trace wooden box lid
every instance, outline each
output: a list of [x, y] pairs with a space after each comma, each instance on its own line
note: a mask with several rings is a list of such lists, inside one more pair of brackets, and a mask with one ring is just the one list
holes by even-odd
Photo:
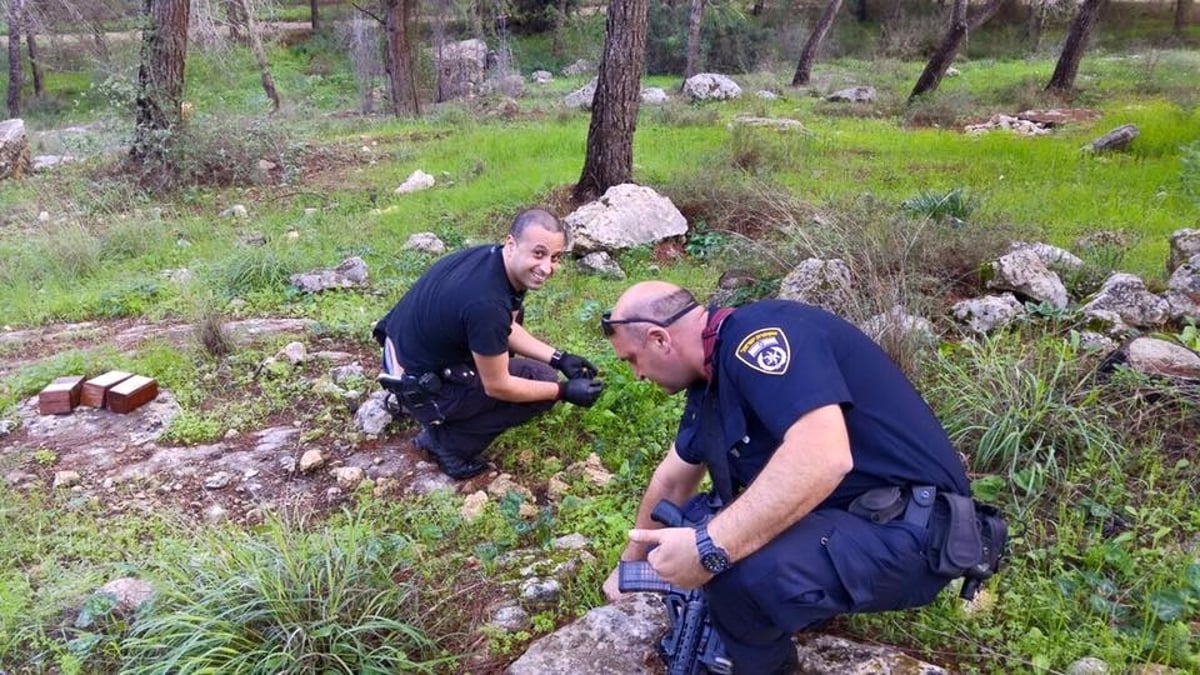
[[57, 378], [43, 389], [38, 395], [39, 415], [72, 413], [73, 408], [79, 404], [82, 387], [84, 380], [84, 376], [65, 376]]
[[113, 412], [125, 414], [132, 411], [156, 397], [158, 392], [156, 380], [140, 375], [133, 375], [110, 388], [106, 394], [105, 403], [106, 407]]
[[104, 407], [105, 392], [118, 383], [130, 377], [130, 373], [114, 370], [90, 379], [83, 384], [80, 401], [81, 404], [96, 407]]

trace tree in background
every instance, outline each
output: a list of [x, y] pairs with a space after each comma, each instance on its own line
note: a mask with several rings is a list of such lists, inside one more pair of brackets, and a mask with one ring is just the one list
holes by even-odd
[[1046, 87], [1046, 91], [1068, 92], [1073, 88], [1079, 65], [1097, 20], [1102, 0], [1083, 0], [1071, 24], [1069, 32], [1052, 77]]
[[21, 87], [23, 83], [23, 76], [21, 50], [21, 28], [23, 21], [23, 0], [8, 0], [8, 44], [9, 78], [7, 92], [7, 109], [9, 118], [20, 118]]
[[319, 10], [319, 0], [310, 0], [310, 18], [312, 31], [316, 32], [320, 29]]
[[[842, 0], [829, 0], [829, 1], [812, 31], [802, 50], [792, 82], [792, 86], [800, 86], [808, 84], [810, 80], [812, 67], [818, 52], [834, 22], [842, 4]], [[865, 0], [859, 1], [865, 5]]]
[[705, 4], [705, 0], [689, 0], [689, 9], [687, 43], [687, 57], [684, 76], [685, 80], [696, 74], [699, 66], [700, 40], [700, 34]]
[[135, 101], [135, 122], [134, 139], [130, 154], [131, 159], [145, 170], [153, 170], [165, 164], [166, 152], [181, 121], [189, 20], [190, 0], [144, 0], [142, 41], [137, 93]]
[[950, 25], [941, 43], [928, 62], [909, 97], [910, 102], [922, 95], [936, 90], [969, 33], [980, 28], [998, 12], [1005, 0], [990, 0], [969, 22], [967, 16], [967, 0], [955, 0], [951, 13]]
[[385, 67], [387, 71], [393, 111], [397, 117], [420, 114], [420, 108], [416, 80], [414, 49], [414, 42], [411, 29], [413, 17], [417, 12], [417, 0], [381, 0], [384, 15], [383, 22], [386, 36]]
[[1185, 31], [1188, 24], [1192, 5], [1192, 0], [1176, 0], [1175, 4], [1173, 24], [1174, 32], [1178, 35], [1182, 35]]
[[640, 80], [644, 65], [649, 0], [611, 0], [607, 10], [604, 50], [598, 69], [598, 81], [592, 107], [585, 162], [572, 196], [578, 202], [585, 202], [600, 196], [611, 186], [630, 181], [632, 174], [632, 145], [640, 99]]

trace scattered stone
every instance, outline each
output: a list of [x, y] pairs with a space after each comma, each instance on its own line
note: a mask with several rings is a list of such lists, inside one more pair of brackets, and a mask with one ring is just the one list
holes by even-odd
[[555, 579], [534, 579], [526, 579], [521, 586], [521, 598], [528, 603], [540, 605], [552, 605], [558, 602], [561, 592], [561, 584]]
[[505, 675], [576, 675], [580, 673], [616, 673], [646, 675], [661, 671], [655, 643], [667, 627], [667, 618], [661, 600], [648, 593], [631, 593], [614, 603], [590, 610], [585, 616], [558, 630], [531, 643], [525, 653], [508, 667]]
[[1170, 249], [1167, 267], [1168, 273], [1172, 273], [1180, 266], [1184, 264], [1200, 253], [1200, 229], [1185, 228], [1174, 231], [1170, 238]]
[[794, 300], [818, 306], [837, 314], [843, 314], [850, 305], [852, 298], [852, 285], [850, 269], [842, 259], [823, 260], [816, 258], [810, 258], [803, 261], [782, 280], [778, 294], [779, 299]]
[[738, 126], [743, 126], [762, 127], [772, 129], [779, 131], [792, 131], [808, 133], [803, 123], [798, 120], [787, 118], [767, 118], [740, 114], [735, 116], [731, 123], [727, 126], [731, 129]]
[[307, 350], [304, 344], [297, 341], [293, 341], [284, 346], [276, 355], [276, 358], [282, 358], [292, 365], [298, 365], [304, 363], [307, 359]]
[[937, 345], [938, 337], [933, 325], [929, 320], [919, 316], [908, 314], [901, 305], [895, 305], [888, 311], [872, 317], [863, 323], [862, 330], [878, 343], [883, 344], [896, 340], [903, 342], [911, 341], [923, 345]]
[[615, 279], [626, 279], [626, 274], [617, 262], [605, 251], [595, 251], [584, 256], [578, 263], [579, 268], [582, 272]]
[[1200, 254], [1196, 254], [1189, 262], [1176, 268], [1168, 281], [1168, 289], [1163, 297], [1167, 301], [1171, 317], [1176, 320], [1182, 322], [1190, 319], [1200, 323]]
[[987, 288], [1019, 293], [1038, 302], [1046, 302], [1057, 308], [1065, 308], [1069, 301], [1066, 289], [1058, 275], [1050, 270], [1042, 261], [1038, 254], [1029, 249], [1018, 249], [1007, 254], [992, 263], [993, 277], [987, 281]]
[[299, 469], [301, 473], [308, 473], [324, 465], [325, 460], [321, 452], [315, 449], [311, 449], [304, 452], [301, 457], [299, 464]]
[[160, 275], [172, 283], [180, 285], [185, 285], [193, 281], [195, 277], [191, 270], [187, 268], [180, 268], [178, 269], [168, 269], [160, 271]]
[[1166, 300], [1149, 292], [1141, 279], [1135, 275], [1117, 272], [1111, 275], [1106, 279], [1099, 292], [1082, 308], [1085, 316], [1102, 321], [1111, 321], [1111, 316], [1100, 312], [1114, 312], [1124, 324], [1139, 327], [1149, 327], [1161, 325], [1166, 321], [1170, 313], [1170, 306]]
[[1109, 352], [1117, 348], [1117, 343], [1112, 339], [1100, 333], [1092, 331], [1082, 331], [1078, 337], [1078, 342], [1080, 350], [1087, 352]]
[[537, 70], [532, 73], [530, 77], [531, 82], [538, 84], [547, 84], [553, 81], [553, 75], [549, 71], [541, 70]]
[[77, 472], [72, 470], [65, 470], [56, 472], [53, 480], [52, 487], [57, 488], [69, 488], [80, 484], [82, 481], [81, 475]]
[[477, 39], [470, 39], [443, 45], [440, 52], [435, 57], [439, 74], [439, 90], [442, 100], [451, 100], [473, 95], [485, 80], [488, 57], [488, 47], [484, 41]]
[[1120, 151], [1126, 149], [1139, 134], [1139, 130], [1137, 126], [1130, 124], [1126, 124], [1111, 131], [1082, 148], [1086, 151], [1095, 152]]
[[652, 106], [664, 105], [669, 101], [669, 97], [666, 91], [658, 87], [644, 87], [640, 93], [640, 99], [642, 104]]
[[366, 378], [363, 368], [360, 363], [356, 362], [351, 364], [334, 368], [330, 372], [330, 378], [332, 382], [338, 385], [343, 385], [348, 382], [353, 380]]
[[279, 465], [284, 474], [290, 474], [295, 473], [297, 466], [297, 460], [291, 456], [279, 457]]
[[485, 509], [489, 499], [486, 492], [479, 490], [467, 496], [464, 501], [459, 511], [462, 518], [468, 522], [472, 522], [482, 515]]
[[1092, 110], [1080, 108], [1067, 108], [1065, 109], [1025, 110], [1015, 115], [1018, 119], [1035, 123], [1045, 128], [1052, 128], [1073, 122], [1089, 121], [1100, 117], [1099, 113]]
[[1023, 305], [1010, 292], [999, 295], [992, 295], [961, 301], [952, 306], [952, 313], [956, 320], [967, 325], [974, 331], [981, 334], [987, 334], [1010, 323], [1026, 313]]
[[567, 470], [570, 474], [580, 476], [594, 485], [602, 487], [607, 485], [613, 480], [613, 476], [603, 465], [599, 456], [594, 453], [590, 453], [584, 461], [570, 465]]
[[433, 176], [418, 169], [413, 172], [401, 185], [394, 190], [394, 194], [405, 194], [428, 189], [434, 187], [436, 182]]
[[960, 76], [962, 72], [958, 69], [953, 67], [948, 67], [945, 72], [945, 77], [951, 78]]
[[825, 100], [833, 102], [868, 103], [874, 102], [877, 97], [877, 93], [874, 87], [868, 86], [857, 86], [837, 91], [827, 96]]
[[627, 183], [610, 187], [603, 196], [582, 206], [563, 219], [573, 237], [567, 248], [584, 253], [602, 250], [615, 251], [656, 243], [669, 238], [686, 234], [688, 230], [686, 219], [670, 200], [648, 187]]
[[528, 614], [521, 606], [515, 605], [506, 605], [497, 609], [492, 618], [491, 624], [500, 629], [509, 632], [515, 632], [527, 629], [533, 624]]
[[393, 420], [393, 415], [386, 403], [388, 395], [386, 391], [374, 391], [365, 401], [360, 404], [354, 414], [354, 422], [357, 429], [362, 433], [369, 436], [380, 436], [384, 430]]
[[330, 472], [337, 482], [339, 487], [347, 490], [351, 490], [357, 487], [365, 478], [365, 472], [361, 467], [351, 466], [337, 467]]
[[75, 157], [70, 155], [36, 155], [31, 158], [30, 169], [33, 173], [42, 173], [62, 164], [71, 163], [77, 161]]
[[965, 125], [964, 132], [971, 134], [979, 134], [996, 130], [1008, 130], [1020, 135], [1031, 136], [1038, 136], [1050, 134], [1050, 129], [1037, 122], [1025, 120], [1003, 114], [994, 114], [984, 123]]
[[410, 235], [402, 247], [402, 250], [413, 250], [434, 255], [441, 255], [445, 253], [447, 249], [445, 243], [432, 232], [423, 232]]
[[498, 499], [502, 499], [510, 492], [515, 492], [522, 497], [523, 502], [527, 504], [536, 504], [536, 498], [532, 492], [526, 487], [516, 482], [510, 474], [506, 473], [502, 473], [489, 483], [486, 489], [488, 494], [493, 497]]
[[368, 282], [368, 270], [365, 262], [359, 256], [354, 256], [345, 260], [332, 270], [319, 270], [307, 273], [295, 274], [290, 277], [290, 282], [304, 293], [315, 293], [330, 289], [343, 288], [365, 287]]
[[330, 504], [336, 504], [344, 499], [344, 494], [343, 490], [337, 487], [331, 487], [326, 490], [325, 495], [326, 502]]
[[921, 661], [891, 647], [859, 644], [840, 637], [808, 633], [801, 633], [798, 637], [798, 653], [800, 660], [800, 669], [796, 672], [811, 673], [837, 673], [841, 675], [864, 675], [882, 673], [903, 673], [913, 675], [947, 675], [944, 669]]
[[584, 535], [577, 533], [573, 533], [559, 537], [552, 542], [553, 547], [558, 550], [582, 550], [587, 548], [589, 544], [589, 540]]
[[0, 122], [0, 180], [11, 178], [21, 178], [30, 171], [30, 152], [28, 138], [23, 120], [18, 118], [14, 118]]
[[584, 59], [580, 59], [562, 69], [562, 74], [567, 77], [573, 77], [595, 72], [596, 65]]
[[593, 78], [582, 87], [566, 95], [563, 100], [564, 105], [568, 108], [590, 110], [598, 84], [598, 78]]
[[228, 516], [228, 512], [222, 505], [214, 503], [205, 508], [203, 514], [204, 520], [210, 524], [214, 524], [222, 522], [226, 520]]
[[779, 97], [777, 93], [769, 90], [759, 90], [754, 94], [757, 98], [765, 100], [777, 100]]
[[722, 74], [710, 73], [701, 73], [688, 78], [684, 84], [683, 91], [692, 101], [721, 100], [735, 99], [741, 97], [741, 89], [734, 80]]
[[1096, 657], [1084, 657], [1073, 662], [1068, 666], [1065, 672], [1066, 675], [1106, 675], [1109, 671], [1109, 665], [1103, 660]]
[[1028, 250], [1034, 253], [1049, 269], [1061, 272], [1079, 270], [1084, 266], [1083, 260], [1066, 250], [1049, 244], [1039, 242], [1031, 243], [1016, 241], [1011, 244], [1010, 251]]
[[1141, 337], [1131, 341], [1124, 350], [1128, 366], [1136, 371], [1146, 374], [1180, 379], [1200, 381], [1200, 354], [1177, 344], [1155, 338]]
[[149, 582], [131, 577], [123, 577], [109, 581], [100, 588], [96, 593], [110, 595], [116, 603], [113, 610], [118, 613], [128, 616], [133, 614], [154, 596], [154, 588]]
[[235, 204], [220, 212], [219, 217], [224, 218], [232, 218], [240, 220], [244, 220], [249, 218], [248, 210], [243, 204]]
[[225, 488], [230, 484], [232, 477], [228, 472], [220, 471], [206, 478], [204, 485], [205, 488], [211, 490], [217, 490]]

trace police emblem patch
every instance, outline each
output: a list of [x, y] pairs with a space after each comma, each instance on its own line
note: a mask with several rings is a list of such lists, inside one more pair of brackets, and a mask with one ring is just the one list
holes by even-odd
[[790, 360], [790, 348], [787, 338], [782, 329], [773, 327], [760, 329], [755, 331], [742, 340], [735, 353], [738, 359], [753, 369], [768, 375], [781, 375], [786, 373]]

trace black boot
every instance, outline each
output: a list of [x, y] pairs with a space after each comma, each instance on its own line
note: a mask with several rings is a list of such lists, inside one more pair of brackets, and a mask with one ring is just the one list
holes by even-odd
[[413, 439], [416, 447], [428, 453], [436, 462], [443, 473], [457, 480], [464, 480], [476, 476], [487, 469], [487, 464], [475, 458], [463, 459], [437, 442], [425, 428]]

